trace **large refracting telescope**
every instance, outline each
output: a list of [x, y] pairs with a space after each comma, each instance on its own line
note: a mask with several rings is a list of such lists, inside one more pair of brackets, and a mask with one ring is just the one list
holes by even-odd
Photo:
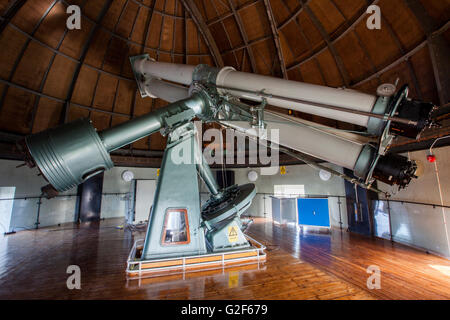
[[[141, 259], [155, 259], [244, 249], [250, 246], [243, 234], [239, 217], [249, 206], [256, 192], [253, 184], [220, 189], [202, 154], [201, 146], [195, 140], [196, 130], [192, 120], [215, 122], [271, 145], [276, 145], [352, 170], [359, 184], [369, 187], [377, 180], [404, 188], [415, 178], [416, 164], [402, 156], [389, 153], [389, 147], [398, 135], [416, 140], [427, 127], [432, 125], [431, 115], [435, 105], [409, 99], [407, 86], [397, 91], [393, 85], [383, 85], [378, 89], [377, 96], [346, 89], [337, 89], [237, 71], [230, 67], [216, 68], [205, 65], [192, 66], [153, 61], [148, 55], [130, 58], [141, 97], [162, 98], [170, 105], [98, 133], [88, 119], [82, 119], [27, 137], [22, 143], [26, 161], [30, 167], [37, 166], [49, 184], [42, 191], [48, 196], [71, 189], [96, 174], [112, 168], [111, 152], [159, 131], [168, 137], [159, 180]], [[366, 129], [363, 135], [371, 137], [370, 141], [353, 134], [348, 134], [271, 110], [265, 106], [275, 106], [353, 124]], [[182, 146], [192, 151], [192, 162], [179, 165], [173, 159], [176, 149]], [[211, 194], [210, 201], [200, 207], [198, 176], [203, 180]], [[268, 133], [277, 128], [279, 134], [276, 138]], [[172, 224], [174, 229], [168, 229], [168, 224]], [[233, 237], [228, 236], [233, 230]]]

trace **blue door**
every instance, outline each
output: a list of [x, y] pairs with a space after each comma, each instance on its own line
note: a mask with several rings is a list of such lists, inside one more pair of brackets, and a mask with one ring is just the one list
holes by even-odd
[[326, 227], [330, 227], [329, 214], [328, 203], [328, 199], [297, 199], [298, 215], [298, 220], [300, 225]]

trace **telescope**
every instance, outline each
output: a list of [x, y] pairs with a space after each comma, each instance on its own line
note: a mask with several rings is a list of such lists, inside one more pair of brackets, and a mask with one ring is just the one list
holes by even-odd
[[[197, 130], [192, 122], [196, 119], [205, 122], [216, 122], [241, 134], [250, 136], [274, 148], [286, 148], [352, 170], [355, 182], [370, 188], [376, 180], [404, 189], [415, 176], [417, 164], [403, 156], [388, 152], [396, 136], [417, 139], [426, 128], [433, 125], [431, 115], [435, 108], [433, 104], [409, 99], [407, 85], [397, 91], [394, 85], [386, 84], [379, 87], [376, 96], [348, 89], [332, 88], [238, 71], [231, 67], [217, 68], [204, 65], [194, 66], [153, 61], [147, 54], [130, 58], [139, 91], [142, 97], [160, 98], [170, 103], [167, 106], [98, 133], [88, 119], [82, 119], [26, 137], [22, 144], [27, 165], [37, 167], [49, 184], [41, 189], [49, 197], [77, 186], [96, 174], [112, 168], [111, 152], [159, 131], [168, 138], [148, 225], [147, 233], [140, 257], [141, 261], [155, 261], [221, 253], [249, 252], [253, 245], [242, 231], [244, 227], [240, 217], [250, 205], [257, 191], [253, 184], [220, 188], [217, 183], [196, 139]], [[361, 139], [361, 135], [344, 133], [335, 128], [329, 128], [275, 111], [270, 106], [287, 109], [353, 124], [366, 129], [361, 133], [373, 139]], [[210, 192], [210, 198], [204, 205], [200, 205], [199, 175]], [[180, 150], [188, 151], [190, 159], [181, 163], [176, 160]], [[264, 134], [277, 129], [280, 136]]]

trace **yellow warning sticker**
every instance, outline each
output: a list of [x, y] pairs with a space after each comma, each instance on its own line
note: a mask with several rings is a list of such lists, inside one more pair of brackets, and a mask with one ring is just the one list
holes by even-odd
[[236, 226], [232, 226], [228, 227], [228, 239], [230, 243], [233, 243], [238, 241], [238, 227]]
[[286, 168], [285, 166], [281, 166], [280, 169], [280, 173], [281, 175], [285, 175], [287, 173]]
[[239, 283], [239, 272], [230, 272], [229, 275], [228, 284], [229, 288], [234, 288], [238, 287]]

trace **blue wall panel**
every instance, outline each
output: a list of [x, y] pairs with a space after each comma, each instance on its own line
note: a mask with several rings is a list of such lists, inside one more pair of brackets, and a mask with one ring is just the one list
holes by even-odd
[[330, 227], [329, 212], [328, 203], [328, 199], [297, 199], [298, 212], [299, 218], [298, 220], [300, 225]]

